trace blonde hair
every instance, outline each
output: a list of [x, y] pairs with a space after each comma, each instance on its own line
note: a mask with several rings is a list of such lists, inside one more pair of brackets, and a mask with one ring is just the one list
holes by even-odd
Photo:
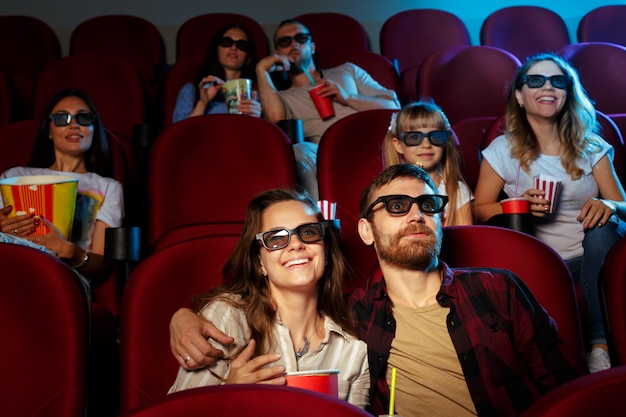
[[561, 145], [560, 156], [561, 163], [572, 180], [582, 177], [583, 171], [576, 163], [576, 158], [586, 158], [589, 154], [599, 151], [602, 139], [598, 134], [599, 126], [593, 104], [582, 87], [577, 71], [563, 58], [551, 53], [542, 53], [533, 56], [520, 68], [515, 77], [507, 100], [505, 134], [511, 143], [511, 156], [519, 161], [521, 168], [527, 173], [531, 172], [529, 166], [539, 155], [539, 146], [534, 133], [526, 117], [525, 110], [518, 103], [515, 93], [523, 88], [524, 82], [523, 78], [535, 63], [546, 61], [553, 61], [565, 75], [569, 77], [571, 82], [567, 90], [566, 102], [557, 121]]
[[[451, 127], [448, 119], [441, 108], [431, 100], [421, 100], [404, 106], [398, 113], [393, 115], [383, 143], [383, 163], [385, 168], [397, 164], [412, 163], [405, 159], [404, 155], [397, 153], [392, 140], [398, 137], [399, 132], [414, 130], [427, 127], [434, 127], [438, 130], [445, 130], [450, 131]], [[449, 200], [447, 216], [444, 223], [448, 226], [457, 224], [458, 217], [456, 208], [461, 196], [459, 181], [467, 184], [463, 177], [462, 160], [459, 148], [455, 140], [451, 137], [443, 148], [443, 157], [439, 164], [440, 170]]]

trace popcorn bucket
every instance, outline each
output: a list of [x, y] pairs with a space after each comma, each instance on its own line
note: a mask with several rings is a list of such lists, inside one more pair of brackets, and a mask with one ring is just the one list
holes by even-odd
[[252, 89], [252, 80], [248, 79], [236, 79], [227, 81], [222, 84], [222, 88], [226, 101], [229, 114], [238, 114], [240, 113], [237, 107], [240, 103], [241, 100], [247, 100], [251, 99]]
[[336, 217], [336, 207], [337, 203], [335, 202], [331, 202], [327, 200], [321, 200], [317, 202], [317, 204], [325, 220], [334, 220]]
[[541, 174], [533, 177], [534, 187], [541, 190], [545, 192], [544, 198], [550, 201], [549, 211], [547, 211], [548, 215], [553, 213], [557, 204], [558, 200], [561, 190], [561, 181], [549, 175]]
[[[77, 191], [78, 178], [70, 176], [42, 175], [38, 176], [29, 176], [13, 177], [0, 180], [0, 192], [2, 196], [4, 206], [14, 206], [8, 217], [14, 217], [19, 215], [30, 214], [45, 218], [54, 224], [66, 239], [70, 239], [73, 222]], [[32, 235], [44, 235], [48, 233], [47, 228], [42, 222]]]

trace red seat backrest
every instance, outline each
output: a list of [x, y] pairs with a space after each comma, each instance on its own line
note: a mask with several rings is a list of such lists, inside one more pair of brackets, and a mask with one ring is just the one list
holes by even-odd
[[354, 50], [347, 50], [342, 55], [344, 62], [351, 62], [365, 70], [375, 80], [384, 87], [395, 91], [398, 96], [400, 93], [400, 78], [392, 62], [386, 57], [376, 53], [368, 51]]
[[524, 412], [523, 417], [585, 417], [595, 415], [600, 415], [604, 417], [623, 417], [626, 413], [626, 407], [621, 397], [626, 390], [626, 366], [621, 366], [584, 376], [569, 382], [547, 393]]
[[255, 44], [256, 53], [258, 59], [262, 58], [268, 55], [269, 50], [267, 37], [263, 28], [256, 20], [247, 16], [235, 13], [208, 13], [195, 16], [187, 20], [179, 27], [176, 37], [176, 61], [186, 56], [198, 54], [205, 55], [210, 44], [221, 28], [234, 24], [238, 24], [244, 27], [250, 32]]
[[[417, 88], [417, 76], [420, 66], [427, 57], [436, 52], [454, 46], [470, 46], [469, 34], [464, 22], [456, 15], [447, 11], [435, 9], [411, 9], [398, 12], [385, 20], [380, 30], [379, 41], [381, 54], [396, 63], [398, 70], [401, 75], [401, 101], [405, 103], [418, 100], [420, 94]], [[428, 41], [424, 41], [424, 33], [428, 33]]]
[[626, 27], [624, 23], [626, 20], [626, 5], [622, 4], [615, 4], [598, 7], [590, 11], [581, 18], [577, 30], [577, 36], [578, 42], [607, 42], [626, 46]]
[[336, 216], [341, 222], [341, 234], [350, 266], [354, 271], [345, 283], [345, 292], [358, 287], [363, 288], [377, 264], [376, 255], [372, 248], [366, 246], [361, 240], [357, 230], [359, 215], [359, 205], [361, 194], [365, 188], [383, 169], [382, 154], [382, 146], [393, 110], [379, 109], [363, 111], [347, 116], [330, 126], [323, 135], [318, 150], [318, 177], [320, 198], [337, 203]]
[[292, 186], [296, 185], [295, 170], [295, 159], [290, 141], [280, 128], [266, 120], [247, 115], [225, 114], [215, 114], [186, 119], [170, 126], [159, 135], [152, 147], [149, 163], [148, 185], [149, 211], [149, 239], [150, 246], [164, 233], [177, 227], [199, 223], [243, 221], [249, 200], [257, 193], [270, 188]]
[[145, 84], [138, 71], [133, 65], [124, 59], [114, 55], [96, 54], [84, 54], [64, 57], [55, 61], [44, 69], [38, 79], [35, 91], [35, 113], [38, 118], [53, 95], [62, 90], [68, 88], [80, 89], [86, 92], [96, 104], [104, 125], [110, 130], [130, 141], [133, 137], [135, 125], [148, 123], [147, 102]]
[[452, 125], [466, 118], [499, 116], [505, 112], [507, 95], [510, 85], [517, 70], [521, 65], [518, 59], [510, 53], [501, 49], [487, 46], [459, 46], [445, 49], [429, 56], [422, 64], [418, 76], [418, 91], [424, 98], [432, 98], [444, 110]]
[[[5, 343], [0, 344], [0, 367], [4, 376], [0, 381], [0, 389], [2, 393], [2, 413], [8, 416], [55, 416], [80, 417], [85, 416], [87, 363], [89, 344], [89, 307], [87, 291], [75, 272], [60, 260], [39, 250], [11, 243], [0, 243], [0, 263], [3, 267], [2, 278], [0, 282], [0, 304], [3, 312], [0, 316], [0, 327], [6, 336]], [[47, 360], [21, 360], [21, 358], [37, 358], [44, 349]]]
[[160, 397], [164, 397], [175, 379], [178, 365], [170, 351], [168, 324], [175, 311], [182, 307], [189, 307], [192, 296], [205, 292], [221, 282], [221, 268], [238, 240], [239, 234], [224, 234], [220, 235], [200, 237], [175, 244], [153, 254], [142, 261], [132, 273], [124, 290], [120, 321], [121, 379], [121, 410], [125, 411], [147, 404]]
[[560, 256], [544, 242], [527, 234], [499, 227], [473, 225], [475, 226], [452, 226], [443, 228], [443, 245], [440, 258], [450, 266], [456, 268], [477, 267], [503, 268], [511, 271], [520, 277], [558, 325], [559, 334], [565, 345], [570, 362], [578, 365], [581, 372], [586, 373], [587, 367], [584, 359], [581, 328], [573, 280], [568, 268]]
[[49, 25], [40, 19], [28, 16], [12, 15], [6, 16], [0, 16], [0, 38], [5, 40], [0, 49], [0, 66], [6, 71], [13, 83], [15, 89], [16, 99], [15, 116], [20, 119], [33, 117], [33, 95], [36, 81], [41, 71], [52, 62], [61, 57], [60, 43], [55, 33]]
[[452, 129], [458, 138], [463, 164], [463, 172], [465, 180], [472, 191], [475, 190], [480, 168], [480, 163], [482, 159], [480, 152], [484, 137], [487, 130], [497, 118], [493, 117], [478, 117], [472, 118], [464, 119], [453, 125]]
[[626, 281], [622, 278], [626, 277], [626, 238], [623, 238], [617, 242], [609, 252], [606, 257], [600, 273], [600, 285], [604, 306], [604, 310], [608, 331], [608, 336], [613, 355], [611, 356], [621, 365], [626, 365], [626, 317]]
[[480, 33], [481, 45], [492, 46], [506, 50], [516, 56], [520, 61], [524, 62], [526, 58], [540, 52], [554, 52], [563, 46], [570, 43], [569, 34], [565, 21], [558, 13], [543, 7], [526, 5], [506, 7], [499, 9], [490, 14], [483, 22]]
[[71, 32], [69, 51], [69, 55], [102, 53], [116, 55], [126, 59], [136, 67], [142, 76], [153, 85], [155, 81], [155, 68], [166, 63], [165, 48], [163, 39], [157, 27], [147, 19], [137, 16], [116, 14], [97, 16], [83, 21]]
[[172, 394], [136, 411], [123, 414], [122, 417], [169, 417], [175, 415], [190, 417], [203, 417], [207, 415], [207, 409], [211, 410], [210, 415], [214, 417], [229, 417], [233, 415], [244, 415], [260, 417], [291, 417], [295, 415], [302, 417], [315, 417], [323, 415], [329, 417], [367, 417], [372, 415], [346, 401], [323, 394], [308, 390], [285, 386], [256, 384], [232, 384], [204, 387]]
[[338, 65], [347, 61], [343, 57], [343, 53], [351, 50], [370, 51], [370, 46], [368, 37], [365, 29], [361, 22], [350, 16], [345, 14], [332, 12], [322, 12], [318, 13], [306, 13], [293, 17], [306, 26], [312, 36], [312, 40], [315, 44], [315, 52], [317, 56], [317, 61], [322, 69], [327, 69]]
[[175, 62], [169, 70], [166, 76], [163, 88], [163, 125], [165, 129], [172, 124], [172, 119], [178, 96], [180, 90], [185, 84], [194, 82], [202, 66], [204, 58], [204, 54], [196, 54], [182, 57]]
[[565, 46], [559, 49], [559, 53], [572, 64], [578, 72], [582, 84], [590, 99], [594, 101], [596, 109], [608, 115], [626, 113], [626, 103], [621, 99], [626, 93], [626, 79], [623, 75], [626, 71], [626, 46], [602, 42], [584, 42]]

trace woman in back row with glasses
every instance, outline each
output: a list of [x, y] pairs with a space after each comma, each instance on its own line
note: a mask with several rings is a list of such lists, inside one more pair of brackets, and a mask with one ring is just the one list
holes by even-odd
[[[615, 242], [624, 236], [626, 212], [625, 193], [613, 167], [613, 148], [601, 137], [594, 107], [582, 86], [576, 70], [560, 56], [548, 52], [530, 58], [517, 72], [508, 97], [505, 133], [494, 140], [484, 151], [475, 197], [478, 220], [483, 222], [503, 211], [497, 201], [502, 190], [510, 197], [525, 197], [529, 199], [534, 221], [535, 234], [558, 252], [566, 262], [575, 281], [580, 282], [588, 312], [587, 327], [589, 354], [587, 360], [590, 373], [611, 367], [607, 346], [607, 338], [602, 318], [598, 285], [599, 272], [604, 258]], [[548, 175], [560, 181], [562, 189], [552, 208], [545, 192], [535, 186], [533, 178], [540, 175]]]
[[[225, 81], [242, 78], [251, 79], [253, 88], [256, 84], [256, 75], [255, 68], [257, 61], [255, 44], [249, 31], [240, 25], [230, 25], [220, 30], [208, 48], [202, 67], [199, 71], [194, 82], [185, 84], [179, 92], [173, 114], [173, 123], [191, 117], [209, 114], [229, 113], [221, 87]], [[242, 100], [238, 107], [239, 113], [260, 117], [261, 113], [261, 105], [255, 98], [257, 92], [253, 92], [252, 100]]]
[[[0, 231], [17, 243], [26, 244], [33, 243], [39, 248], [55, 255], [72, 267], [90, 282], [98, 281], [109, 276], [111, 268], [104, 260], [105, 229], [111, 227], [121, 227], [124, 214], [123, 186], [113, 178], [113, 167], [107, 136], [96, 107], [89, 96], [82, 91], [70, 89], [59, 92], [51, 99], [46, 108], [39, 127], [31, 160], [28, 165], [11, 168], [2, 173], [1, 178], [40, 175], [55, 175], [72, 176], [78, 178], [76, 203], [71, 237], [68, 241], [49, 220], [32, 214], [18, 214], [13, 217], [13, 207], [0, 204]], [[45, 235], [33, 235], [34, 231], [42, 222], [49, 232]]]
[[[221, 343], [212, 339], [208, 341], [225, 354], [219, 360], [205, 369], [187, 370], [181, 367], [171, 392], [207, 385], [242, 383], [256, 383], [285, 384], [285, 372], [339, 369], [338, 384], [339, 397], [363, 408], [369, 403], [369, 370], [366, 345], [356, 337], [354, 319], [342, 294], [342, 284], [347, 268], [344, 256], [340, 248], [339, 234], [333, 221], [325, 221], [316, 204], [306, 192], [282, 189], [264, 191], [250, 201], [239, 241], [222, 270], [223, 284], [206, 294], [197, 297], [192, 307], [219, 328], [223, 333], [234, 337]], [[194, 365], [193, 352], [182, 352], [179, 356], [181, 364]]]

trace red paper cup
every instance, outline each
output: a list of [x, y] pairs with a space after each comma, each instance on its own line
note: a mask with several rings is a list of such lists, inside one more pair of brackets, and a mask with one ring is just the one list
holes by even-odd
[[319, 89], [326, 87], [323, 83], [318, 85], [314, 86], [308, 91], [313, 101], [320, 116], [324, 120], [330, 119], [335, 116], [334, 109], [332, 105], [332, 100], [328, 97], [323, 97], [318, 95]]
[[530, 203], [528, 198], [518, 197], [516, 198], [510, 198], [502, 200], [500, 202], [504, 214], [522, 214], [530, 212]]
[[338, 376], [339, 370], [333, 369], [329, 370], [306, 371], [292, 372], [286, 374], [286, 385], [292, 387], [302, 388], [333, 396], [334, 397], [338, 397]]

